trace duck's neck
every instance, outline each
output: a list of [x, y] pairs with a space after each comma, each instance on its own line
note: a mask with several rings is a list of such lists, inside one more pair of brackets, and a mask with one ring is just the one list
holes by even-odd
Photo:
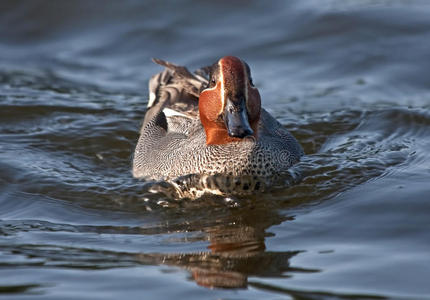
[[[233, 142], [239, 142], [243, 140], [243, 138], [231, 137], [228, 133], [227, 128], [223, 127], [214, 126], [210, 127], [203, 127], [205, 128], [206, 138], [206, 144], [209, 145], [220, 145], [227, 144]], [[253, 135], [256, 139], [257, 135], [257, 128], [253, 128], [254, 133]]]
[[241, 140], [240, 138], [230, 137], [226, 128], [215, 127], [211, 127], [209, 128], [205, 128], [206, 136], [206, 144], [209, 145], [216, 145], [227, 144], [232, 142], [236, 142]]

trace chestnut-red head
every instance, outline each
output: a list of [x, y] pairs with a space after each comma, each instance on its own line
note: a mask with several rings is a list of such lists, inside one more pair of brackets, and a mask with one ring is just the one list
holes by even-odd
[[223, 144], [235, 141], [239, 141], [245, 137], [250, 136], [257, 136], [258, 122], [260, 117], [261, 105], [261, 100], [258, 90], [254, 86], [252, 81], [249, 67], [245, 62], [234, 56], [225, 56], [212, 66], [210, 74], [208, 86], [200, 93], [199, 100], [199, 109], [201, 121], [206, 133], [206, 140], [207, 144]]

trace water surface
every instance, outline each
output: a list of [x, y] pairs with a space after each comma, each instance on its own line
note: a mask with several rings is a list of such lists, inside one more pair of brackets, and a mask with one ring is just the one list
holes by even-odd
[[[0, 283], [0, 295], [8, 299], [170, 299], [401, 299], [430, 299], [429, 229], [430, 196], [430, 6], [427, 1], [328, 0], [318, 1], [127, 1], [35, 1], [3, 1], [0, 5]], [[173, 201], [160, 194], [149, 193], [150, 184], [131, 178], [131, 159], [147, 101], [147, 83], [150, 76], [161, 69], [149, 60], [153, 56], [194, 68], [210, 64], [223, 55], [236, 55], [246, 60], [252, 69], [254, 81], [260, 90], [264, 107], [292, 132], [302, 144], [307, 155], [293, 170], [306, 175], [299, 184], [243, 199], [207, 197], [198, 201]]]

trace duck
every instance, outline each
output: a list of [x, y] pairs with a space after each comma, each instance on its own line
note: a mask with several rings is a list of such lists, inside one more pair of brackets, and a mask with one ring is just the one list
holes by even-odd
[[196, 198], [208, 193], [218, 195], [246, 195], [265, 191], [277, 182], [304, 154], [303, 148], [292, 134], [262, 107], [260, 94], [252, 79], [249, 65], [243, 60], [234, 56], [224, 56], [213, 64], [191, 72], [187, 68], [159, 59], [152, 59], [156, 63], [166, 68], [149, 79], [149, 99], [133, 158], [133, 177], [140, 179], [167, 182], [174, 186], [176, 198]]

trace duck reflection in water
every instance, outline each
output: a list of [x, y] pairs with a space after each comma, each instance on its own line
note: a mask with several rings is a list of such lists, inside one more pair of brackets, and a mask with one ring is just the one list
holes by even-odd
[[177, 266], [189, 270], [193, 279], [199, 285], [211, 288], [246, 288], [248, 284], [248, 277], [254, 275], [260, 277], [289, 277], [289, 272], [318, 272], [319, 270], [295, 268], [290, 266], [289, 259], [302, 251], [292, 251], [278, 252], [266, 251], [265, 238], [274, 235], [266, 231], [269, 227], [288, 221], [288, 217], [280, 216], [276, 211], [266, 208], [248, 207], [250, 208], [232, 209], [229, 215], [216, 220], [216, 224], [203, 229], [206, 238], [209, 242], [208, 251], [197, 253], [153, 254], [141, 254], [140, 260], [146, 263], [164, 264], [171, 266]]
[[236, 288], [241, 287], [246, 287], [248, 276], [252, 275], [267, 276], [281, 276], [290, 269], [289, 259], [293, 256], [299, 253], [299, 251], [275, 252], [266, 252], [264, 240], [265, 231], [251, 226], [244, 225], [227, 228], [222, 226], [215, 227], [208, 230], [210, 244], [208, 247], [210, 251], [199, 255], [197, 265], [190, 268], [194, 280], [200, 285], [208, 287]]

